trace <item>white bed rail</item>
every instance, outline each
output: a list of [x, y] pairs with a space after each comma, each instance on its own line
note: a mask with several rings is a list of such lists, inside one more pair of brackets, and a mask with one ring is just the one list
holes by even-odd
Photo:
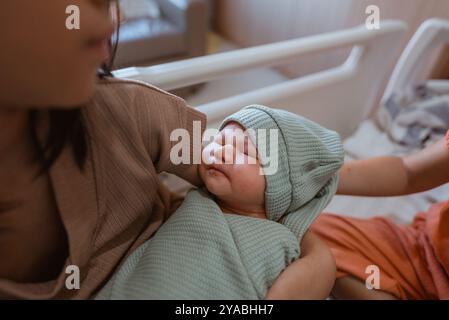
[[209, 126], [216, 126], [223, 118], [249, 104], [262, 104], [289, 110], [310, 118], [337, 131], [344, 137], [352, 133], [359, 123], [371, 113], [374, 102], [381, 94], [381, 87], [397, 57], [401, 38], [406, 28], [405, 23], [398, 21], [382, 21], [380, 30], [368, 30], [364, 25], [355, 28], [255, 47], [149, 67], [134, 67], [114, 71], [114, 76], [143, 81], [166, 90], [170, 90], [213, 80], [254, 68], [266, 66], [275, 66], [293, 61], [306, 54], [327, 52], [339, 48], [352, 48], [350, 55], [342, 65], [327, 70], [259, 89], [205, 104], [196, 107], [208, 116]]
[[[405, 92], [411, 89], [416, 85], [428, 80], [429, 72], [434, 65], [433, 61], [436, 57], [437, 49], [442, 46], [449, 43], [449, 21], [436, 18], [424, 21], [409, 42], [407, 46], [404, 50], [393, 72], [390, 80], [384, 94], [382, 101], [384, 102], [395, 92]], [[444, 93], [449, 91], [449, 82], [446, 80], [440, 81], [436, 80], [428, 83], [437, 90], [441, 89]]]

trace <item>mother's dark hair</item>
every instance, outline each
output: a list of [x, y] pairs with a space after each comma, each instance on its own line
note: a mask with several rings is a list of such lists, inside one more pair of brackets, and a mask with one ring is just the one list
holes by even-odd
[[[83, 169], [87, 156], [87, 133], [84, 126], [82, 117], [81, 107], [69, 110], [62, 110], [58, 108], [43, 110], [32, 110], [29, 114], [29, 133], [34, 149], [36, 161], [40, 162], [40, 168], [39, 175], [48, 171], [61, 153], [65, 146], [70, 146], [75, 160], [81, 171]], [[111, 72], [116, 51], [119, 39], [119, 17], [120, 13], [118, 1], [115, 2], [114, 12], [116, 25], [115, 38], [114, 43], [110, 39], [110, 59], [99, 68], [97, 75], [100, 79], [113, 76]], [[46, 137], [41, 141], [38, 134], [38, 122], [43, 113], [47, 113], [49, 120], [49, 129]]]

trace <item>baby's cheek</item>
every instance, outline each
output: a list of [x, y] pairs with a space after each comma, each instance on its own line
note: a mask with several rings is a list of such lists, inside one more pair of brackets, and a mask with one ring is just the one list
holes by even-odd
[[251, 193], [254, 191], [259, 191], [260, 189], [264, 189], [264, 184], [265, 180], [264, 176], [259, 175], [259, 168], [252, 165], [242, 166], [236, 173], [237, 178], [236, 183], [238, 183], [240, 190], [245, 193]]

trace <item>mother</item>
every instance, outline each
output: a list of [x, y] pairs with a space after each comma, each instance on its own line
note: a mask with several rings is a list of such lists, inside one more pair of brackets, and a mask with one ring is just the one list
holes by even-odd
[[[28, 0], [8, 0], [0, 3], [0, 75], [0, 281], [0, 298], [91, 298], [126, 257], [153, 234], [175, 208], [180, 199], [172, 195], [159, 180], [157, 174], [163, 171], [171, 172], [197, 185], [201, 183], [195, 165], [173, 165], [168, 157], [173, 143], [169, 139], [172, 129], [183, 128], [192, 132], [195, 119], [205, 125], [205, 116], [186, 105], [183, 100], [151, 86], [107, 77], [107, 70], [103, 67], [102, 76], [98, 77], [98, 68], [109, 59], [109, 39], [114, 29], [110, 12], [110, 0], [77, 0], [81, 15], [81, 30], [66, 30], [66, 7], [75, 2], [67, 0], [42, 1]], [[302, 242], [303, 268], [297, 282], [283, 280], [276, 285], [272, 298], [317, 298], [326, 296], [333, 284], [335, 268], [326, 247], [311, 233]], [[66, 268], [71, 264], [80, 269], [80, 289], [70, 290], [65, 285], [67, 277]]]

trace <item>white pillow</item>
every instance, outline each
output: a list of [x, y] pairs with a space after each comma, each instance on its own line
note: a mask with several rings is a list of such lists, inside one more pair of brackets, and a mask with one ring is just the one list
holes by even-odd
[[153, 0], [120, 0], [121, 13], [124, 17], [124, 18], [129, 20], [149, 17], [152, 18], [160, 18], [161, 14], [158, 4]]

